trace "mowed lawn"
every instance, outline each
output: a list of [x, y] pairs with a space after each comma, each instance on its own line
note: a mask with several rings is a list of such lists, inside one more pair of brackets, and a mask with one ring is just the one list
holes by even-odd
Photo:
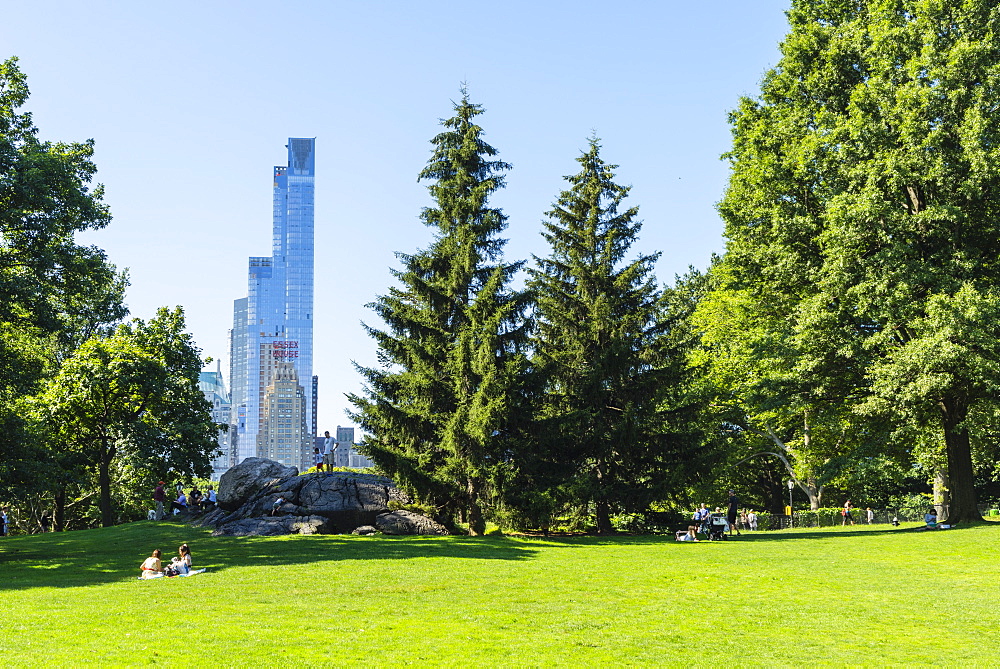
[[[337, 536], [262, 538], [212, 538], [207, 531], [170, 523], [143, 522], [114, 528], [0, 540], [0, 656], [5, 666], [46, 666], [168, 664], [175, 666], [345, 665], [585, 665], [908, 664], [995, 664], [1000, 582], [996, 574], [1000, 525], [984, 524], [949, 531], [924, 532], [880, 526], [758, 533], [727, 542], [681, 544], [664, 537], [486, 538], [404, 538]], [[207, 573], [187, 578], [136, 581], [138, 566], [154, 547], [171, 555], [183, 540], [191, 544], [196, 566], [208, 567]]]

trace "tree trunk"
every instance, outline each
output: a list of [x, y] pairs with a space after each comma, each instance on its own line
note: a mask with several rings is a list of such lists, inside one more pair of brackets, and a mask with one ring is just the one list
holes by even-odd
[[596, 501], [596, 511], [597, 533], [600, 535], [609, 535], [614, 534], [614, 529], [610, 520], [610, 504], [605, 500], [601, 499]]
[[99, 469], [99, 489], [100, 493], [99, 504], [103, 527], [110, 527], [114, 525], [114, 520], [111, 502], [110, 483], [110, 466], [113, 455], [113, 451], [104, 444], [98, 467]]
[[615, 533], [610, 520], [610, 505], [607, 499], [603, 499], [604, 487], [604, 475], [603, 462], [599, 460], [595, 469], [598, 489], [597, 493], [598, 497], [595, 501], [596, 509], [596, 516], [597, 534], [602, 535], [609, 535]]
[[480, 536], [485, 535], [486, 525], [479, 499], [481, 486], [479, 481], [473, 477], [467, 478], [467, 491], [468, 497], [467, 514], [469, 529], [470, 536]]
[[65, 527], [66, 499], [66, 494], [65, 487], [59, 487], [56, 491], [54, 497], [54, 510], [53, 527], [54, 531], [59, 532], [64, 531]]
[[814, 511], [819, 509], [821, 505], [822, 491], [822, 486], [817, 486], [817, 484], [814, 476], [808, 476], [806, 484], [806, 490], [810, 503], [810, 509]]
[[943, 519], [951, 522], [982, 520], [978, 507], [974, 485], [975, 481], [968, 430], [964, 425], [968, 412], [968, 407], [964, 398], [947, 397], [940, 402], [948, 462], [948, 475], [950, 499], [951, 502], [948, 517]]

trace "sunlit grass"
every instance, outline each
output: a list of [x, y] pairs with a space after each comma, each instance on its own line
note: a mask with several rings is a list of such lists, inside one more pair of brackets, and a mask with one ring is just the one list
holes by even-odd
[[[142, 522], [115, 528], [7, 539], [0, 542], [0, 656], [7, 665], [59, 665], [206, 664], [222, 666], [271, 665], [285, 660], [308, 665], [362, 664], [384, 666], [405, 663], [467, 665], [775, 664], [996, 663], [991, 644], [1000, 585], [994, 575], [998, 526], [990, 524], [934, 533], [861, 527], [760, 533], [729, 542], [682, 544], [663, 537], [580, 538], [411, 538], [328, 536], [242, 539], [210, 537], [206, 530]], [[208, 567], [207, 573], [189, 578], [137, 581], [138, 566], [154, 547], [170, 555], [183, 540], [191, 544], [196, 565]]]

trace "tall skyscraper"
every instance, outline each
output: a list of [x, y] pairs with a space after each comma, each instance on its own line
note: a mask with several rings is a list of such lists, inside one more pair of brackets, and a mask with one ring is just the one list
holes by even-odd
[[[266, 402], [268, 412], [278, 407], [278, 398], [268, 392], [297, 393], [288, 389], [293, 377], [298, 385], [309, 384], [312, 378], [314, 261], [314, 218], [315, 138], [290, 138], [287, 145], [288, 161], [286, 166], [276, 166], [273, 171], [272, 252], [271, 257], [250, 257], [248, 271], [248, 296], [234, 301], [234, 323], [231, 338], [231, 380], [233, 415], [242, 417], [237, 425], [237, 463], [250, 456], [268, 457], [298, 467], [311, 466], [312, 436], [298, 426], [308, 426], [313, 412], [311, 388], [302, 388], [302, 401], [293, 403], [302, 416], [294, 416], [292, 422], [297, 428], [286, 434], [284, 421], [274, 421], [262, 411]], [[292, 435], [302, 442], [292, 449], [286, 439]], [[280, 422], [282, 433], [274, 432]], [[275, 387], [276, 373], [281, 381]], [[282, 446], [279, 453], [279, 433]]]
[[[217, 371], [207, 372], [201, 372], [199, 379], [199, 388], [203, 393], [205, 398], [212, 406], [212, 421], [218, 424], [230, 424], [232, 420], [230, 396], [226, 389], [220, 367]], [[230, 467], [230, 439], [227, 433], [220, 429], [217, 439], [219, 454], [212, 461], [212, 478], [215, 480]]]

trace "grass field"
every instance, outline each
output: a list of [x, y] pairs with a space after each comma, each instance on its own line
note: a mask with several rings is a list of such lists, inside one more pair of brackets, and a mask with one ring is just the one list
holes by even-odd
[[[114, 528], [0, 540], [0, 657], [6, 666], [47, 666], [167, 664], [178, 666], [346, 665], [696, 665], [903, 664], [996, 665], [997, 603], [1000, 599], [996, 562], [1000, 525], [984, 524], [949, 531], [919, 532], [882, 526], [759, 533], [727, 542], [682, 544], [663, 537], [577, 538], [410, 538], [331, 536], [264, 538], [211, 538], [207, 531], [169, 523], [140, 522]], [[207, 573], [188, 578], [136, 581], [139, 563], [157, 546], [169, 556], [183, 540], [191, 544], [196, 566], [208, 567]]]

